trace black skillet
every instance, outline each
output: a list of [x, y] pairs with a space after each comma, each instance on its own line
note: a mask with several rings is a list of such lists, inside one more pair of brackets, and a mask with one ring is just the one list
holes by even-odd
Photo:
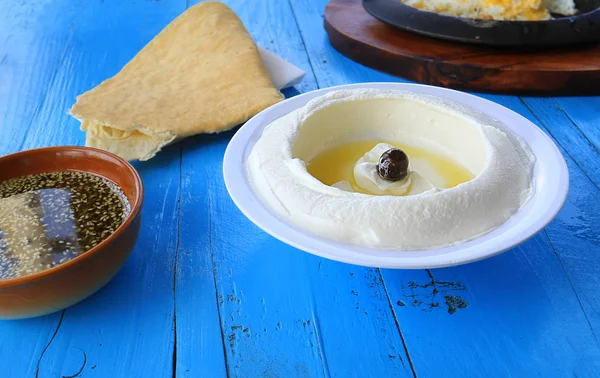
[[460, 42], [484, 45], [514, 47], [546, 47], [596, 42], [600, 40], [600, 0], [575, 0], [579, 14], [568, 17], [557, 17], [553, 20], [539, 21], [501, 21], [465, 18], [449, 16], [417, 9], [404, 4], [399, 0], [363, 0], [363, 7], [373, 16], [383, 22], [408, 31], [436, 38]]

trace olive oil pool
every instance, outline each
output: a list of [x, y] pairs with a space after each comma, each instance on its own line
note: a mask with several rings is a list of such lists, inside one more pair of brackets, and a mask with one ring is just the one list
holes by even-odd
[[78, 256], [94, 247], [111, 235], [123, 222], [130, 211], [130, 205], [126, 197], [118, 186], [98, 176], [81, 172], [66, 171], [30, 175], [0, 182], [0, 280], [20, 277], [36, 273], [57, 266]]

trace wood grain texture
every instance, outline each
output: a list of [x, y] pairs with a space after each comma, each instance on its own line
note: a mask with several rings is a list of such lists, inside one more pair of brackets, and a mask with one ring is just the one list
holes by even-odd
[[0, 127], [3, 136], [0, 140], [0, 150], [4, 153], [15, 152], [24, 148], [24, 141], [32, 122], [49, 90], [49, 86], [65, 56], [65, 50], [67, 43], [73, 34], [74, 14], [83, 9], [82, 4], [68, 1], [54, 1], [52, 5], [48, 0], [34, 0], [25, 2], [4, 1], [0, 3], [0, 68]]
[[[197, 136], [167, 148], [151, 161], [136, 164], [146, 187], [142, 233], [133, 255], [121, 272], [100, 292], [67, 310], [41, 318], [0, 323], [0, 377], [111, 377], [132, 376], [155, 377], [343, 377], [566, 376], [599, 377], [600, 271], [600, 197], [598, 167], [600, 103], [598, 97], [554, 99], [485, 95], [532, 120], [555, 138], [566, 157], [571, 174], [571, 189], [565, 208], [547, 229], [521, 246], [496, 257], [464, 266], [434, 270], [404, 271], [372, 269], [330, 261], [298, 251], [263, 233], [239, 212], [225, 191], [221, 170], [223, 152], [234, 131], [216, 135]], [[22, 3], [0, 2], [0, 154], [46, 145], [83, 144], [84, 135], [66, 112], [77, 95], [117, 72], [143, 45], [190, 4], [184, 0], [144, 1], [93, 1], [42, 0]], [[238, 13], [257, 43], [308, 71], [302, 84], [284, 93], [288, 96], [328, 86], [357, 82], [402, 80], [355, 63], [331, 48], [322, 25], [326, 0], [253, 2], [230, 0], [225, 1]]]
[[555, 100], [557, 103], [586, 135], [594, 144], [596, 147], [600, 147], [600, 121], [598, 114], [600, 110], [600, 96], [595, 97], [571, 98], [556, 98]]
[[[538, 121], [554, 138], [565, 150], [596, 187], [600, 188], [600, 166], [598, 162], [600, 158], [600, 144], [594, 144], [594, 134], [600, 124], [600, 119], [594, 119], [594, 115], [600, 110], [600, 106], [596, 111], [590, 106], [594, 98], [583, 99], [577, 97], [577, 102], [581, 105], [574, 116], [577, 120], [577, 124], [559, 104], [558, 99], [534, 98], [522, 98], [521, 100]], [[581, 129], [587, 129], [585, 133]]]
[[585, 135], [585, 139], [589, 141], [597, 151], [600, 151], [600, 97], [590, 97], [588, 98], [555, 98], [555, 101], [560, 111], [564, 113], [569, 119], [572, 125]]
[[332, 46], [345, 55], [362, 64], [394, 75], [426, 84], [437, 85], [456, 89], [515, 94], [573, 95], [600, 94], [600, 45], [557, 49], [535, 52], [503, 48], [494, 48], [449, 42], [422, 36], [395, 28], [377, 20], [363, 8], [361, 0], [331, 0], [325, 9], [324, 22]]

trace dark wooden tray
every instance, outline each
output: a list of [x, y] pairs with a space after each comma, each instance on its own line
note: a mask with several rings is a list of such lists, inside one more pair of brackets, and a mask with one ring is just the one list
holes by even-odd
[[600, 44], [590, 44], [544, 50], [537, 50], [529, 48], [501, 48], [451, 42], [424, 36], [396, 28], [376, 19], [364, 9], [360, 0], [331, 0], [325, 9], [324, 22], [332, 46], [347, 57], [372, 68], [414, 81], [457, 89], [512, 94], [551, 95], [600, 95]]

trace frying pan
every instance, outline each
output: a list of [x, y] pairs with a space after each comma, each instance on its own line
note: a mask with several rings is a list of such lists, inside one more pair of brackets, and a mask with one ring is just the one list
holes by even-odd
[[537, 21], [501, 21], [455, 17], [422, 10], [406, 5], [399, 0], [363, 0], [363, 7], [373, 16], [383, 22], [408, 31], [436, 38], [465, 43], [494, 46], [517, 47], [547, 47], [587, 43], [593, 43], [600, 40], [600, 0], [575, 0], [576, 7], [579, 11], [578, 15], [567, 17], [557, 17], [551, 20]]

